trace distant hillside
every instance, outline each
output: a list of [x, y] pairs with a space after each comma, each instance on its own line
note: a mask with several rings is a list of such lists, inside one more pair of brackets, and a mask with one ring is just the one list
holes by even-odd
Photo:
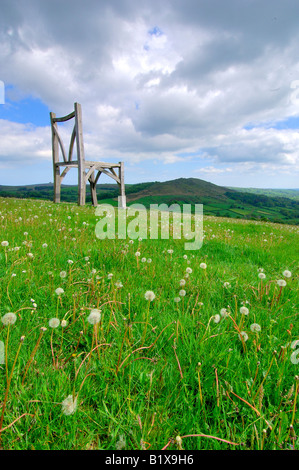
[[[148, 185], [143, 189], [142, 187], [137, 193], [129, 190], [127, 193], [127, 200], [131, 201], [145, 197], [170, 195], [179, 197], [184, 196], [192, 199], [196, 198], [198, 202], [201, 202], [199, 198], [206, 197], [215, 198], [221, 200], [223, 200], [227, 198], [226, 194], [232, 193], [232, 190], [210, 183], [200, 179], [190, 178], [182, 178], [165, 182], [154, 182]], [[131, 189], [134, 189], [134, 185]]]
[[251, 193], [261, 195], [265, 195], [271, 197], [283, 197], [296, 200], [299, 201], [299, 188], [297, 189], [273, 189], [267, 188], [269, 189], [255, 188], [244, 188], [232, 187], [228, 187], [229, 189], [237, 191]]
[[[229, 188], [220, 186], [195, 178], [179, 178], [179, 179], [163, 182], [150, 182], [126, 185], [126, 193], [128, 205], [138, 202], [149, 208], [151, 204], [160, 204], [164, 203], [168, 205], [175, 204], [204, 204], [204, 214], [209, 215], [267, 221], [292, 224], [299, 224], [299, 201], [295, 198], [285, 197], [286, 192], [277, 195], [259, 194], [252, 189], [248, 191], [243, 188]], [[26, 198], [53, 199], [53, 183], [35, 185], [19, 186], [0, 186], [0, 196]], [[97, 184], [98, 199], [117, 206], [118, 185], [112, 184]], [[62, 185], [61, 198], [62, 202], [77, 202], [77, 186]], [[87, 204], [92, 201], [87, 187]]]

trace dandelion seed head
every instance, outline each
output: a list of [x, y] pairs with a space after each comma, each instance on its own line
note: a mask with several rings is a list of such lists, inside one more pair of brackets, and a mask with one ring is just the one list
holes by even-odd
[[73, 399], [73, 396], [69, 394], [67, 398], [63, 400], [62, 405], [62, 411], [65, 415], [69, 415], [73, 414], [76, 410], [77, 406], [77, 398]]
[[149, 301], [153, 301], [155, 298], [156, 297], [153, 291], [146, 291], [144, 295], [145, 299]]
[[183, 289], [182, 288], [179, 292], [179, 296], [184, 297], [186, 295], [186, 291]]
[[1, 243], [1, 247], [2, 246], [4, 247], [9, 246], [9, 242], [7, 241], [2, 241]]
[[240, 340], [246, 341], [248, 340], [248, 336], [246, 332], [245, 331], [241, 331], [239, 337]]
[[220, 311], [220, 315], [223, 317], [229, 316], [227, 315], [229, 314], [226, 308], [222, 308]]
[[62, 279], [66, 278], [67, 274], [66, 271], [61, 271], [60, 274], [59, 274]]
[[250, 328], [252, 332], [259, 332], [261, 331], [261, 327], [258, 323], [255, 323], [251, 324]]
[[200, 268], [202, 269], [206, 269], [207, 267], [206, 263], [200, 263]]
[[57, 328], [60, 324], [60, 320], [59, 319], [54, 317], [55, 318], [52, 318], [50, 319], [48, 325], [49, 323], [49, 327], [53, 328]]
[[222, 317], [218, 314], [214, 315], [213, 319], [214, 323], [219, 323], [221, 318]]
[[266, 275], [262, 272], [260, 272], [259, 271], [258, 276], [260, 279], [265, 279], [266, 277]]
[[90, 324], [94, 325], [98, 323], [100, 323], [99, 322], [101, 318], [101, 310], [96, 309], [92, 309], [87, 319], [87, 320]]
[[281, 279], [282, 280], [277, 280], [277, 282], [278, 286], [283, 287], [285, 287], [287, 283], [286, 282], [285, 280]]
[[249, 313], [249, 309], [247, 307], [243, 306], [240, 308], [240, 313], [244, 315], [248, 315]]
[[59, 289], [58, 287], [55, 291], [55, 293], [59, 296], [64, 293], [64, 289], [63, 289], [59, 287]]
[[17, 318], [16, 314], [12, 312], [9, 312], [5, 314], [1, 319], [2, 322], [5, 326], [14, 324], [16, 322]]
[[192, 272], [192, 268], [188, 267], [186, 269], [186, 273], [191, 274]]
[[287, 278], [289, 278], [293, 275], [292, 274], [289, 270], [285, 270], [283, 273], [283, 276]]

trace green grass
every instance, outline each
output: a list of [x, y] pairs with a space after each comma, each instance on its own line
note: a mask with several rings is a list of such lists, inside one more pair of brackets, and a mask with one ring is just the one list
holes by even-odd
[[[96, 215], [92, 206], [79, 207], [73, 204], [54, 204], [48, 201], [0, 199], [0, 317], [11, 311], [17, 315], [17, 321], [9, 327], [0, 322], [0, 340], [6, 349], [5, 361], [0, 366], [0, 428], [1, 448], [10, 450], [127, 449], [186, 449], [280, 450], [298, 448], [298, 366], [292, 345], [298, 337], [298, 226], [211, 217], [204, 217], [204, 243], [199, 251], [185, 251], [184, 240], [110, 240], [100, 240], [95, 237]], [[64, 414], [62, 403], [70, 394], [78, 400], [74, 414]], [[101, 309], [101, 321], [95, 326], [87, 322], [91, 309]], [[50, 318], [67, 319], [67, 327], [50, 328]], [[145, 299], [145, 291], [154, 291], [155, 299], [151, 302]], [[260, 324], [261, 332], [250, 331], [253, 323]], [[258, 269], [263, 269], [266, 277], [262, 282], [258, 275]], [[241, 341], [239, 331], [245, 331], [249, 339]], [[249, 308], [249, 315], [239, 313], [242, 306]], [[286, 286], [280, 289], [278, 279], [286, 279]], [[54, 292], [59, 286], [65, 291], [60, 297]], [[291, 278], [284, 278], [284, 270], [292, 271]], [[221, 316], [220, 311], [225, 308], [229, 315]], [[179, 296], [181, 288], [186, 291], [186, 296]], [[193, 271], [185, 278], [187, 267]], [[186, 286], [179, 285], [183, 278]]]

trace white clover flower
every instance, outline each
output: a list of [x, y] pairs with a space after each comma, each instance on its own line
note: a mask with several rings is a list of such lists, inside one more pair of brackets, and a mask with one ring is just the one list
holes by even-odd
[[240, 308], [240, 313], [244, 315], [248, 315], [249, 313], [249, 309], [247, 307], [243, 306]]
[[283, 276], [287, 278], [289, 278], [293, 275], [292, 274], [289, 270], [285, 270], [283, 273]]
[[16, 322], [17, 318], [16, 314], [12, 312], [9, 312], [5, 314], [1, 319], [2, 322], [5, 326], [14, 324]]
[[111, 274], [110, 272], [107, 276], [108, 280], [111, 280], [113, 276], [112, 272]]
[[286, 282], [285, 280], [277, 280], [277, 282], [278, 286], [283, 287], [285, 287], [287, 283]]
[[266, 275], [262, 272], [260, 272], [259, 271], [258, 276], [260, 279], [265, 279], [266, 277]]
[[49, 321], [49, 327], [53, 328], [57, 328], [60, 324], [60, 320], [57, 318], [51, 318]]
[[65, 415], [69, 415], [73, 414], [76, 410], [77, 406], [77, 398], [74, 399], [72, 395], [68, 395], [68, 396], [62, 403], [62, 411]]
[[179, 296], [182, 297], [184, 297], [186, 295], [186, 291], [183, 289], [182, 288], [179, 292]]
[[94, 325], [98, 323], [100, 323], [99, 322], [101, 318], [101, 310], [96, 309], [92, 309], [87, 319], [87, 320], [90, 324]]
[[73, 260], [69, 259], [67, 262], [69, 263], [67, 264], [73, 264]]
[[9, 246], [9, 242], [7, 241], [2, 241], [1, 244], [3, 247]]
[[258, 323], [255, 323], [251, 324], [250, 328], [252, 332], [259, 332], [261, 331], [261, 327]]
[[239, 337], [240, 340], [242, 340], [242, 337], [244, 341], [247, 341], [248, 340], [248, 336], [246, 332], [245, 331], [241, 331]]
[[207, 267], [206, 263], [200, 263], [200, 268], [202, 269], [206, 269]]
[[27, 252], [27, 256], [32, 259], [34, 258], [34, 256], [30, 251], [28, 254]]
[[59, 296], [64, 293], [64, 289], [63, 289], [59, 287], [59, 289], [58, 287], [55, 291], [55, 293]]
[[144, 295], [145, 299], [151, 302], [155, 299], [156, 296], [155, 295], [153, 291], [146, 291]]

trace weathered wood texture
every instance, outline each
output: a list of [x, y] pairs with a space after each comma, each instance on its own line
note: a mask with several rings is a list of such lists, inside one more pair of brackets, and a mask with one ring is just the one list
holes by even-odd
[[[120, 204], [122, 208], [126, 208], [126, 202], [124, 178], [124, 162], [113, 163], [94, 161], [86, 161], [85, 156], [83, 136], [82, 115], [81, 104], [75, 103], [73, 112], [65, 116], [57, 118], [55, 113], [51, 112], [50, 116], [52, 136], [52, 150], [53, 164], [54, 186], [54, 202], [59, 204], [61, 196], [61, 184], [63, 179], [71, 168], [78, 168], [78, 205], [84, 205], [86, 198], [86, 186], [88, 181], [90, 185], [92, 203], [95, 207], [97, 203], [96, 185], [101, 174], [105, 174], [115, 180], [119, 186], [120, 194]], [[58, 129], [57, 123], [61, 122], [65, 122], [72, 119], [76, 119], [71, 136], [68, 152], [66, 152], [63, 142]], [[75, 141], [76, 141], [77, 156], [77, 160], [72, 160]], [[60, 153], [62, 157], [62, 161], [60, 161]]]

